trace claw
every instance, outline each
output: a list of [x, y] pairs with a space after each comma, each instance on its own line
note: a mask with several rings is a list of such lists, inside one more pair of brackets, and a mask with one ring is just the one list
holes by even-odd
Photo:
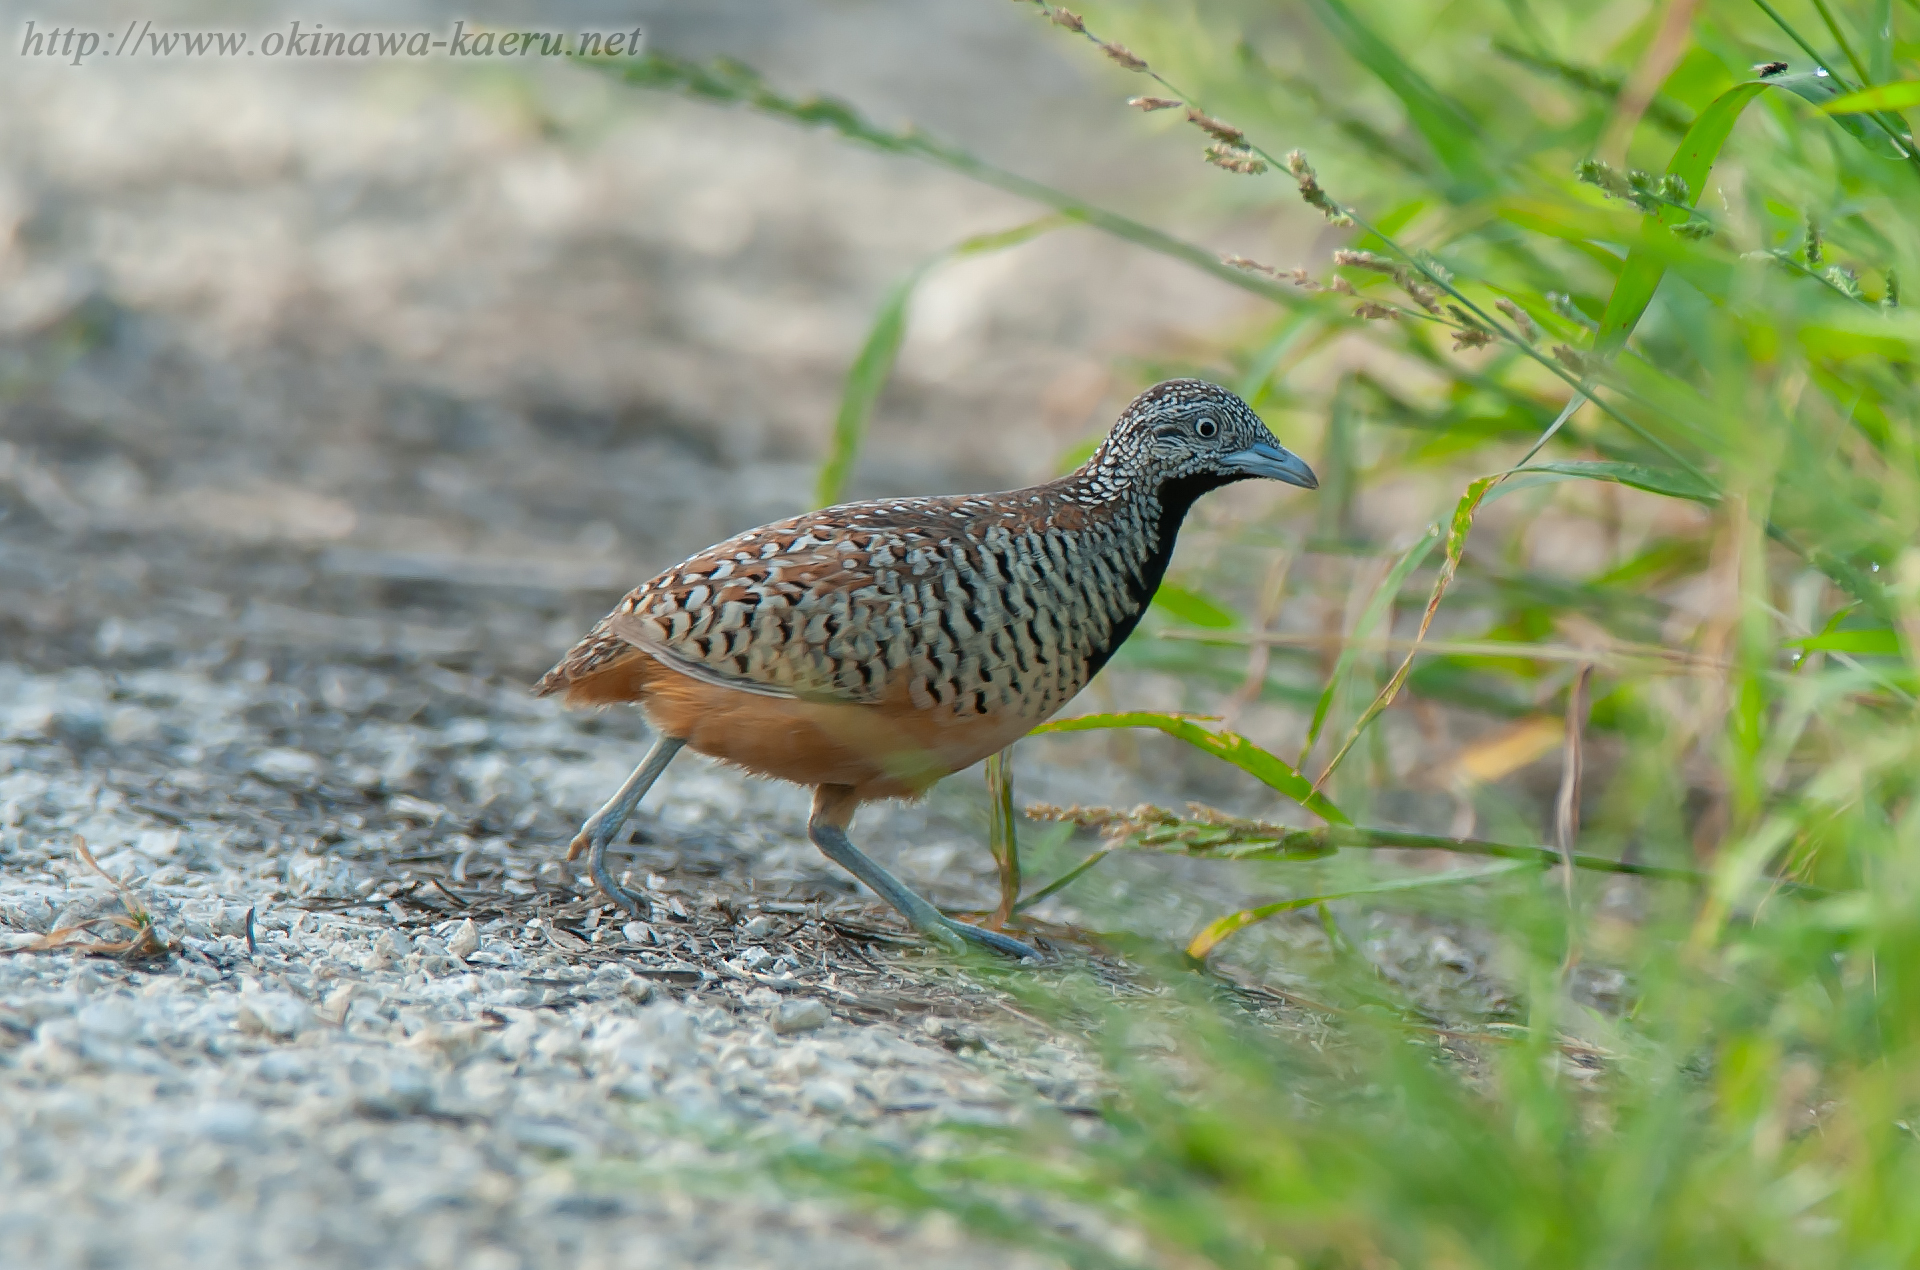
[[959, 936], [962, 940], [975, 943], [999, 953], [1019, 959], [1040, 959], [1040, 953], [1030, 946], [1009, 936], [948, 918], [942, 917], [941, 921], [945, 932]]

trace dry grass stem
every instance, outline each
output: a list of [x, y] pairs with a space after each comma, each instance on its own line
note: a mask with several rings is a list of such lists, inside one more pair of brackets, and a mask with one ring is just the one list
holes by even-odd
[[[120, 956], [130, 960], [165, 955], [172, 948], [155, 928], [151, 916], [122, 881], [107, 872], [92, 855], [83, 837], [76, 835], [74, 841], [77, 855], [86, 866], [110, 884], [125, 911], [121, 914], [103, 915], [56, 929], [25, 945], [9, 950], [13, 952], [47, 951], [63, 947], [75, 947], [88, 954]], [[93, 928], [101, 925], [117, 926], [132, 932], [125, 940], [80, 943], [80, 936], [93, 934]]]
[[1564, 861], [1563, 878], [1568, 905], [1572, 906], [1572, 859], [1578, 831], [1579, 809], [1583, 771], [1583, 741], [1589, 706], [1589, 692], [1594, 666], [1590, 662], [1581, 665], [1570, 690], [1566, 715], [1562, 773], [1555, 805], [1555, 843]]
[[1158, 638], [1225, 644], [1266, 644], [1271, 646], [1336, 651], [1350, 644], [1364, 651], [1413, 651], [1433, 655], [1517, 659], [1554, 662], [1591, 663], [1600, 668], [1709, 673], [1724, 673], [1729, 666], [1725, 660], [1679, 648], [1619, 642], [1609, 644], [1605, 649], [1499, 640], [1415, 640], [1407, 638], [1379, 638], [1351, 641], [1342, 635], [1238, 632], [1172, 629], [1156, 633]]

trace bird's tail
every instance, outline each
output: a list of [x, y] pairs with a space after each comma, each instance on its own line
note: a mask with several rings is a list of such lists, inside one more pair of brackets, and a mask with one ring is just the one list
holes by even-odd
[[603, 620], [534, 686], [534, 696], [562, 695], [563, 704], [574, 707], [643, 702], [658, 665], [652, 657], [612, 632]]

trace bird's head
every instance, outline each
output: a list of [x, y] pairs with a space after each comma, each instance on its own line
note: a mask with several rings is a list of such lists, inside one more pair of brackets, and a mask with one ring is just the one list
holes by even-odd
[[1097, 479], [1163, 487], [1172, 485], [1198, 492], [1245, 479], [1268, 478], [1312, 490], [1318, 487], [1317, 477], [1303, 460], [1279, 444], [1265, 424], [1242, 399], [1230, 391], [1203, 380], [1184, 378], [1165, 381], [1144, 392], [1129, 405], [1089, 465]]

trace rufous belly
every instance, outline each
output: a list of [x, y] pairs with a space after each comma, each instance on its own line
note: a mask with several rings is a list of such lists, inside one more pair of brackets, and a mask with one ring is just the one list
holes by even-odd
[[943, 707], [924, 711], [907, 704], [903, 690], [877, 706], [766, 696], [691, 679], [637, 649], [611, 667], [569, 686], [568, 704], [639, 703], [658, 732], [683, 739], [694, 750], [758, 775], [809, 786], [851, 786], [858, 801], [917, 796], [941, 778], [996, 753], [1043, 721], [1003, 711], [988, 715], [954, 713]]

